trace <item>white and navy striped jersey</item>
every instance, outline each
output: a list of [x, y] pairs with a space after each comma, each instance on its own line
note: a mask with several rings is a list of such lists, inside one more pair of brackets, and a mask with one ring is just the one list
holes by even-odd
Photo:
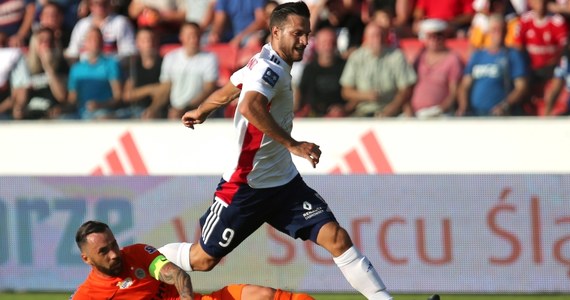
[[[234, 126], [237, 132], [237, 147], [234, 151], [231, 169], [223, 174], [223, 179], [229, 183], [242, 184], [246, 183], [253, 188], [265, 188], [283, 185], [292, 180], [298, 173], [290, 153], [285, 147], [264, 134], [252, 125], [237, 110], [234, 117]], [[271, 115], [286, 132], [291, 133], [293, 117], [293, 92], [291, 86], [291, 67], [277, 55], [270, 45], [266, 44], [259, 53], [252, 57], [247, 65], [233, 74], [231, 78], [232, 83], [242, 89], [238, 102], [241, 102], [247, 92], [253, 91], [263, 94], [269, 101], [267, 109]]]

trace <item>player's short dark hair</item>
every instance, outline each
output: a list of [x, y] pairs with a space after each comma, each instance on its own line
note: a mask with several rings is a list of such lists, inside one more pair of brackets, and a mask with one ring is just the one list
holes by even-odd
[[77, 246], [81, 249], [86, 242], [87, 236], [93, 233], [102, 233], [110, 229], [108, 225], [102, 222], [98, 221], [91, 220], [82, 224], [79, 228], [76, 233], [75, 239]]
[[270, 22], [269, 26], [270, 31], [273, 27], [278, 27], [282, 25], [287, 19], [289, 15], [298, 15], [303, 17], [310, 18], [310, 12], [308, 7], [305, 2], [301, 1], [296, 2], [287, 2], [277, 6], [272, 12], [270, 18]]

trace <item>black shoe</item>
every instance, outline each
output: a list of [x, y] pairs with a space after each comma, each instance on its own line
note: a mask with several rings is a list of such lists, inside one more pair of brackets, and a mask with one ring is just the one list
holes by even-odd
[[427, 300], [440, 300], [440, 296], [437, 294], [435, 294], [429, 297], [428, 298]]

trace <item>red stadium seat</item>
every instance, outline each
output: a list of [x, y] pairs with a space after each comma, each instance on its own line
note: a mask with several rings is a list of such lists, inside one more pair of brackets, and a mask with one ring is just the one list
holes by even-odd
[[446, 43], [447, 46], [458, 54], [459, 54], [462, 59], [464, 63], [467, 63], [470, 54], [469, 45], [469, 40], [464, 38], [459, 38], [461, 39], [448, 39]]
[[[415, 38], [400, 39], [400, 46], [406, 57], [410, 63], [414, 63], [413, 62], [423, 47], [423, 43], [419, 39]], [[469, 55], [469, 41], [466, 39], [448, 39], [446, 43], [449, 48], [459, 54], [465, 63], [467, 62]]]
[[218, 85], [221, 86], [225, 85], [228, 81], [233, 72], [237, 70], [238, 67], [237, 64], [238, 53], [239, 49], [232, 45], [224, 43], [219, 43], [217, 44], [211, 44], [204, 47], [204, 51], [208, 51], [214, 53], [218, 57], [219, 69], [219, 74]]
[[423, 47], [423, 43], [418, 39], [416, 38], [407, 38], [399, 40], [400, 47], [409, 63], [413, 63], [415, 59], [416, 58]]
[[169, 44], [165, 44], [160, 46], [159, 52], [162, 57], [163, 57], [168, 53], [173, 50], [177, 49], [177, 48], [181, 47], [181, 44], [177, 43], [171, 43]]

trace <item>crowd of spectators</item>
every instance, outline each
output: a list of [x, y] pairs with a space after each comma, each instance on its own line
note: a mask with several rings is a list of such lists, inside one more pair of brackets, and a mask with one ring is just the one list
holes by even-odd
[[[458, 116], [567, 115], [569, 106], [559, 99], [564, 89], [570, 89], [570, 52], [567, 39], [570, 26], [570, 0], [305, 0], [311, 11], [312, 36], [303, 60], [294, 64], [292, 71], [296, 116], [302, 117], [338, 118], [343, 117], [389, 117], [434, 118]], [[184, 112], [197, 106], [220, 85], [222, 73], [229, 55], [210, 51], [212, 45], [224, 45], [236, 53], [231, 69], [239, 68], [268, 41], [268, 19], [273, 8], [285, 0], [0, 0], [0, 120], [65, 119], [97, 120], [104, 119], [179, 119]], [[414, 39], [421, 49], [411, 58], [402, 43]], [[450, 48], [448, 42], [460, 40], [469, 46], [464, 49]], [[231, 113], [218, 112], [217, 117], [229, 117]]]

